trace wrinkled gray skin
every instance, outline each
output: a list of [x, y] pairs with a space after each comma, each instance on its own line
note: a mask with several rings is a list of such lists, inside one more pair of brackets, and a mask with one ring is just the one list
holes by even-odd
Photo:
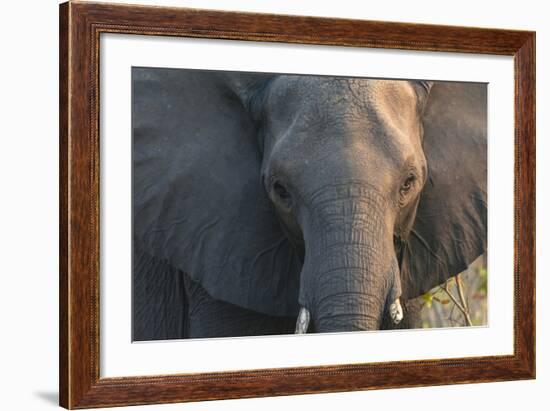
[[393, 302], [401, 301], [406, 317], [400, 326], [415, 327], [417, 317], [407, 302], [461, 271], [486, 249], [486, 86], [480, 84], [379, 80], [307, 76], [249, 74], [134, 68], [133, 72], [134, 240], [134, 340], [292, 333], [301, 306], [310, 314], [307, 332], [337, 332], [395, 327]]

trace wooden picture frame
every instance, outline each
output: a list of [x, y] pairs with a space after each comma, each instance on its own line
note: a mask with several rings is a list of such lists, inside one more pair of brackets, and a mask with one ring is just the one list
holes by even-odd
[[[60, 5], [60, 365], [59, 377], [60, 405], [67, 408], [83, 408], [330, 392], [527, 379], [535, 378], [535, 32], [322, 18], [224, 12], [177, 8], [70, 2]], [[380, 363], [235, 371], [141, 377], [100, 378], [99, 365], [99, 244], [99, 54], [101, 33], [112, 33], [274, 42], [447, 52], [476, 53], [513, 56], [515, 77], [515, 130], [514, 355], [451, 359], [388, 362]]]

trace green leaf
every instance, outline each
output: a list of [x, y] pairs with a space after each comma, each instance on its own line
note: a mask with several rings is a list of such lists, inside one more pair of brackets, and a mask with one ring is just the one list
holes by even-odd
[[487, 269], [483, 267], [478, 269], [478, 271], [480, 278], [477, 288], [477, 290], [480, 294], [487, 295], [487, 278], [488, 276]]
[[426, 293], [421, 296], [421, 297], [424, 302], [426, 307], [430, 308], [432, 307], [433, 295], [429, 292]]

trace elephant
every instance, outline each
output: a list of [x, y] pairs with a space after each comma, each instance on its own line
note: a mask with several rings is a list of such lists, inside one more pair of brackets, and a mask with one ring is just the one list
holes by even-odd
[[417, 327], [418, 319], [417, 297], [466, 269], [487, 247], [487, 85], [479, 83], [238, 72], [161, 68], [132, 67], [132, 100], [133, 340], [146, 340], [357, 331]]

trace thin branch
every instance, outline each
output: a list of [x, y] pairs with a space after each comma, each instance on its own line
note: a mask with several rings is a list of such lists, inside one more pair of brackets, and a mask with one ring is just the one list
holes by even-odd
[[465, 319], [467, 325], [472, 326], [472, 323], [468, 312], [466, 308], [461, 305], [461, 304], [455, 297], [451, 292], [448, 287], [448, 282], [446, 282], [442, 288], [449, 297], [453, 302], [457, 308], [461, 311]]
[[462, 281], [460, 275], [455, 276], [455, 282], [462, 305], [464, 308], [464, 313], [465, 319], [468, 325], [471, 326], [473, 325], [469, 314], [469, 308], [463, 292], [463, 286]]

